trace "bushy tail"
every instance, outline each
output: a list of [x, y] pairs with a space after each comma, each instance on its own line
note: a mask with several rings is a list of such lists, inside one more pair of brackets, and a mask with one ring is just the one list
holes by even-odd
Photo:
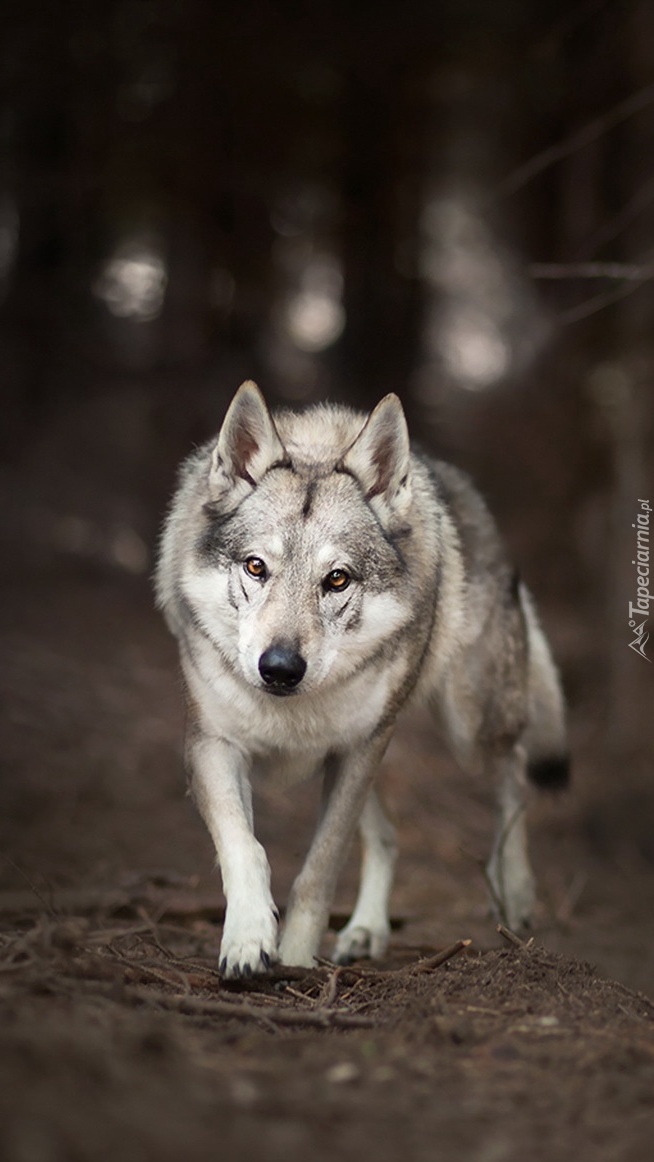
[[528, 776], [531, 782], [543, 789], [554, 791], [562, 790], [569, 785], [570, 770], [565, 717], [565, 706], [559, 677], [529, 592], [521, 585], [520, 598], [527, 626], [529, 650], [528, 689], [528, 723], [523, 738], [528, 758]]

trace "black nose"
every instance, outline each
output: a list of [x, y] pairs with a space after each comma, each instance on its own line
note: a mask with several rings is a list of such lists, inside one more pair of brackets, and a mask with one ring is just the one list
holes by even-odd
[[296, 687], [301, 681], [306, 671], [306, 662], [294, 648], [284, 645], [273, 645], [262, 654], [259, 661], [259, 672], [265, 684], [273, 691], [286, 692]]

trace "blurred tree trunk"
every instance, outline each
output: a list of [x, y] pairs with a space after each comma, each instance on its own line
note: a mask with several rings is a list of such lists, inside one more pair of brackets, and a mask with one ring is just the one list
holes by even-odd
[[12, 126], [10, 185], [19, 221], [16, 261], [3, 308], [3, 373], [3, 386], [9, 397], [9, 438], [13, 441], [23, 426], [38, 423], [45, 404], [49, 377], [56, 361], [62, 301], [61, 281], [66, 251], [66, 208], [68, 199], [69, 125], [66, 96], [65, 40], [61, 24], [52, 19], [47, 29], [31, 30], [27, 39], [28, 52], [19, 40], [22, 29], [12, 29], [16, 41], [7, 33], [7, 50], [17, 52], [17, 65], [7, 97], [7, 107]]
[[[346, 326], [342, 347], [347, 376], [353, 379], [357, 404], [371, 407], [386, 391], [404, 391], [415, 360], [421, 317], [420, 281], [411, 274], [411, 252], [416, 246], [419, 203], [416, 175], [407, 171], [410, 163], [402, 146], [420, 132], [416, 99], [403, 108], [407, 83], [399, 64], [378, 62], [362, 66], [350, 74], [344, 105], [344, 156], [343, 201], [345, 209], [343, 236]], [[400, 271], [398, 257], [401, 249], [408, 253], [407, 270]], [[405, 218], [401, 211], [403, 198], [413, 202]]]

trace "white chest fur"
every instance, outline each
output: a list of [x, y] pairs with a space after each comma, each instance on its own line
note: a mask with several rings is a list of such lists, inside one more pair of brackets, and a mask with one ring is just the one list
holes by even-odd
[[201, 718], [204, 732], [226, 739], [249, 757], [259, 773], [289, 785], [312, 776], [330, 752], [351, 749], [370, 736], [381, 719], [393, 691], [401, 681], [406, 662], [400, 657], [379, 667], [372, 665], [342, 683], [315, 693], [301, 693], [281, 698], [250, 687], [230, 669], [213, 645], [199, 636], [194, 642], [192, 653], [182, 650], [182, 663], [188, 687]]

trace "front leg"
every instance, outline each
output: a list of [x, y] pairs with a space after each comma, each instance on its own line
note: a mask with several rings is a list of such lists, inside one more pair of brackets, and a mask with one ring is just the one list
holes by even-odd
[[219, 960], [221, 974], [231, 979], [266, 970], [277, 957], [278, 914], [270, 890], [270, 869], [265, 851], [253, 834], [252, 800], [247, 759], [239, 750], [225, 739], [201, 736], [191, 740], [188, 750], [191, 769], [191, 790], [215, 844], [227, 904]]
[[351, 753], [335, 757], [325, 778], [325, 801], [318, 827], [304, 865], [291, 890], [285, 924], [280, 944], [280, 955], [283, 963], [289, 965], [313, 966], [326, 927], [338, 876], [373, 780], [387, 745], [391, 731], [387, 730]]
[[336, 942], [333, 958], [337, 963], [346, 963], [367, 956], [378, 958], [384, 955], [390, 938], [389, 900], [397, 851], [395, 829], [385, 815], [376, 793], [373, 789], [369, 794], [361, 816], [360, 827], [362, 846], [362, 870], [360, 888], [354, 911], [348, 923], [341, 931]]

